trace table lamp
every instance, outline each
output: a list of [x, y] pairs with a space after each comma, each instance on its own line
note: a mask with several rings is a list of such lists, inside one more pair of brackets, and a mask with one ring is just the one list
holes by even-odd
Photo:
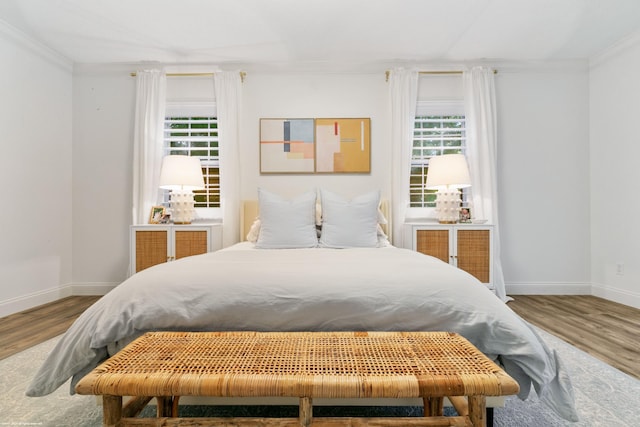
[[171, 216], [174, 224], [190, 224], [193, 216], [195, 203], [194, 199], [193, 190], [198, 190], [206, 188], [205, 187], [201, 166], [200, 158], [183, 155], [169, 155], [164, 157], [162, 162], [159, 188], [171, 190], [170, 199]]
[[461, 198], [460, 188], [471, 187], [471, 182], [468, 167], [464, 155], [460, 154], [447, 154], [429, 158], [429, 164], [426, 185], [426, 189], [437, 189], [436, 202], [436, 209], [439, 223], [446, 224], [453, 224], [457, 222], [459, 217]]

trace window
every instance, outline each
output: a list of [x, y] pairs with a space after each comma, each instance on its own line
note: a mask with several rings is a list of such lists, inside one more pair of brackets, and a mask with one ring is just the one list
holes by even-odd
[[[444, 154], [465, 154], [466, 143], [465, 124], [465, 115], [458, 113], [433, 114], [430, 109], [418, 106], [418, 114], [415, 118], [409, 189], [410, 195], [410, 208], [435, 208], [436, 190], [426, 190], [425, 186], [428, 172], [429, 158]], [[463, 188], [463, 200], [467, 199]]]
[[[205, 184], [205, 190], [194, 191], [195, 197], [195, 206], [197, 210], [204, 208], [220, 208], [220, 184], [218, 127], [217, 118], [213, 116], [199, 116], [172, 114], [165, 117], [165, 128], [164, 139], [165, 155], [186, 155], [199, 157], [201, 161]], [[170, 193], [166, 190], [163, 202], [168, 203]]]

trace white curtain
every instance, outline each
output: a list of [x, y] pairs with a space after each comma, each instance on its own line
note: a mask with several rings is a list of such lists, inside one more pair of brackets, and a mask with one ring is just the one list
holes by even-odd
[[398, 68], [391, 71], [389, 75], [389, 93], [391, 113], [391, 131], [392, 153], [392, 221], [391, 234], [393, 245], [404, 248], [403, 235], [403, 225], [409, 201], [410, 162], [413, 139], [413, 132], [417, 102], [418, 82], [418, 71]]
[[163, 133], [166, 98], [166, 76], [163, 70], [146, 70], [136, 72], [136, 94], [133, 155], [133, 197], [132, 220], [134, 225], [147, 223], [151, 208], [160, 202], [161, 193], [158, 184], [163, 153]]
[[215, 72], [214, 77], [217, 115], [219, 127], [220, 155], [220, 169], [221, 201], [223, 225], [223, 246], [225, 247], [240, 241], [240, 184], [239, 123], [241, 112], [242, 90], [240, 71]]
[[493, 282], [497, 296], [505, 302], [511, 299], [506, 294], [501, 259], [498, 208], [497, 175], [497, 122], [494, 74], [492, 69], [485, 67], [474, 67], [463, 72], [464, 99], [465, 105], [467, 145], [467, 154], [472, 184], [472, 214], [475, 218], [486, 219], [494, 225], [494, 239]]

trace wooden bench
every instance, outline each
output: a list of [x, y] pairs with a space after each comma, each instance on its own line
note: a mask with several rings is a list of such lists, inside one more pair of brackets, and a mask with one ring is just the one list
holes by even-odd
[[[517, 394], [519, 385], [499, 367], [458, 334], [443, 332], [291, 332], [274, 333], [240, 332], [154, 332], [145, 334], [83, 378], [75, 387], [78, 394], [103, 395], [104, 426], [302, 426], [485, 426], [486, 397]], [[176, 418], [179, 396], [254, 397], [283, 396], [299, 398], [299, 418]], [[424, 417], [396, 417], [361, 418], [349, 417], [313, 417], [312, 398], [399, 398], [422, 397], [424, 404]], [[158, 403], [158, 418], [135, 418], [154, 396]], [[449, 397], [459, 416], [443, 416], [443, 397]], [[135, 396], [123, 407], [123, 396]]]

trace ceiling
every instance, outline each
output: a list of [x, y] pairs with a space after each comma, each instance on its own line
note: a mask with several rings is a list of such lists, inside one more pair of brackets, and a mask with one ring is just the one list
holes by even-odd
[[0, 20], [46, 45], [75, 63], [133, 63], [155, 61], [166, 64], [237, 64], [257, 67], [362, 66], [374, 64], [441, 63], [496, 60], [503, 61], [557, 61], [587, 59], [640, 30], [640, 0], [135, 0], [0, 0]]

